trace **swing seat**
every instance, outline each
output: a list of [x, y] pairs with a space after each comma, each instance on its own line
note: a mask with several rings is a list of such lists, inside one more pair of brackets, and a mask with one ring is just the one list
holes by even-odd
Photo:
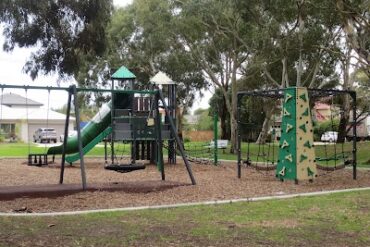
[[40, 166], [48, 165], [48, 159], [47, 154], [29, 154], [28, 157], [28, 165], [31, 166], [37, 166], [42, 167]]
[[139, 163], [137, 164], [113, 164], [107, 165], [104, 167], [106, 170], [110, 170], [122, 173], [126, 173], [138, 170], [141, 170], [146, 168], [144, 164]]

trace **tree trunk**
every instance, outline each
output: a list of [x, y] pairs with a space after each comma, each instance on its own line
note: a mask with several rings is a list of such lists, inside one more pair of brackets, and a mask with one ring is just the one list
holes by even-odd
[[271, 109], [266, 111], [266, 116], [263, 123], [261, 131], [256, 142], [258, 144], [265, 144], [266, 142], [266, 140], [271, 121], [270, 121], [275, 109], [274, 110], [274, 106], [273, 106], [270, 108]]
[[237, 68], [237, 63], [238, 63], [236, 54], [233, 54], [233, 63], [232, 76], [231, 90], [232, 95], [231, 100], [230, 124], [231, 132], [231, 144], [230, 153], [237, 153], [237, 102], [237, 82], [236, 78]]
[[[346, 5], [345, 1], [341, 0], [336, 0], [336, 7], [339, 11], [339, 13], [342, 18], [343, 30], [345, 33], [347, 37], [347, 41], [349, 45], [358, 55], [363, 62], [367, 65], [365, 68], [368, 68], [363, 71], [369, 76], [370, 76], [370, 54], [369, 50], [365, 47], [366, 42], [360, 42], [363, 41], [359, 39], [354, 26], [353, 19], [354, 17], [350, 15], [352, 14], [346, 6]], [[365, 24], [364, 29], [369, 27]]]
[[303, 48], [303, 36], [304, 26], [304, 22], [302, 14], [302, 10], [304, 1], [300, 1], [298, 4], [299, 10], [298, 8], [299, 14], [298, 18], [299, 28], [298, 36], [299, 40], [299, 58], [298, 62], [297, 73], [296, 86], [299, 87], [301, 86], [301, 80], [303, 72], [302, 50]]
[[[346, 130], [349, 122], [350, 112], [350, 99], [348, 94], [344, 94], [343, 97], [342, 110], [340, 118], [340, 122], [338, 128], [338, 137], [337, 141], [338, 143], [342, 143], [345, 141], [345, 137], [347, 133], [347, 131]], [[348, 46], [350, 45], [348, 40], [347, 39], [348, 50], [346, 53], [346, 58], [344, 62], [343, 63], [343, 88], [347, 90], [351, 88], [352, 86], [352, 79], [350, 73], [350, 62], [352, 49]]]
[[223, 96], [222, 109], [220, 109], [219, 113], [221, 132], [221, 136], [220, 138], [225, 140], [229, 140], [230, 138], [230, 129], [227, 123], [228, 119], [228, 113], [225, 100]]
[[347, 128], [349, 121], [350, 104], [349, 99], [349, 95], [344, 95], [344, 100], [342, 105], [343, 111], [341, 114], [340, 118], [340, 122], [338, 128], [338, 137], [337, 141], [338, 143], [342, 143], [345, 142], [345, 138], [347, 133]]

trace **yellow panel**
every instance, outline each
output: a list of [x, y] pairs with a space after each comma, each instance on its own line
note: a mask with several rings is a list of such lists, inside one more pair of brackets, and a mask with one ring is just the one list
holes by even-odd
[[[307, 141], [312, 145], [313, 145], [313, 128], [312, 124], [311, 113], [306, 116], [305, 111], [309, 106], [309, 101], [306, 102], [298, 96], [305, 94], [307, 99], [308, 99], [307, 89], [303, 88], [297, 88], [297, 94], [296, 117], [296, 125], [298, 126], [305, 125], [306, 129], [306, 133], [301, 129], [297, 129], [297, 151], [296, 155], [297, 159], [297, 179], [302, 180], [313, 179], [317, 172], [315, 160], [315, 150], [313, 146], [310, 147], [304, 146]], [[301, 161], [300, 159], [302, 154], [308, 158]], [[313, 172], [314, 175], [309, 176], [309, 172], [308, 169]]]

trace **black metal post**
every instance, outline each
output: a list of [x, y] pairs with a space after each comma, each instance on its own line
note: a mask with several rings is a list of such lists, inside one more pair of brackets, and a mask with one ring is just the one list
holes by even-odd
[[161, 129], [162, 130], [161, 118], [159, 110], [159, 95], [157, 94], [155, 98], [155, 103], [154, 108], [155, 106], [155, 119], [157, 146], [157, 156], [156, 160], [160, 163], [161, 175], [162, 180], [165, 180], [165, 172], [164, 167], [163, 150], [162, 133]]
[[[194, 186], [196, 183], [196, 182], [192, 173], [191, 165], [190, 164], [187, 158], [184, 150], [180, 140], [176, 132], [176, 128], [173, 122], [173, 118], [169, 118], [169, 121], [172, 133], [173, 133], [178, 146], [187, 170], [192, 183]], [[162, 102], [164, 108], [167, 115], [170, 113], [166, 103], [163, 97], [163, 95], [161, 91], [158, 91], [159, 97]]]
[[64, 177], [65, 161], [66, 151], [67, 147], [68, 133], [70, 117], [71, 106], [72, 96], [72, 85], [68, 90], [68, 96], [67, 109], [65, 126], [64, 133], [63, 143], [63, 147], [61, 163], [60, 178], [59, 183], [62, 184], [63, 184]]
[[107, 159], [108, 159], [107, 154], [107, 141], [108, 140], [104, 139], [104, 150], [105, 164], [109, 163], [108, 162]]
[[237, 99], [237, 160], [238, 158], [237, 164], [237, 168], [238, 178], [241, 178], [241, 143], [240, 126], [240, 103], [241, 105], [240, 98], [241, 98], [238, 94]]
[[[132, 139], [132, 148], [131, 159], [131, 163], [134, 164], [136, 163], [137, 155], [137, 142], [136, 140], [137, 136], [137, 132], [136, 123], [131, 123]], [[131, 120], [132, 122], [132, 119]]]
[[112, 85], [111, 90], [112, 88], [111, 97], [111, 126], [112, 130], [111, 137], [111, 164], [114, 164], [114, 149], [115, 131], [115, 123], [114, 119], [115, 115], [115, 104], [114, 106], [115, 93], [113, 92], [114, 88], [114, 81], [112, 78]]
[[356, 180], [357, 178], [357, 119], [356, 121], [357, 115], [356, 117], [357, 105], [356, 92], [354, 91], [353, 90], [350, 94], [353, 100], [353, 107], [352, 105], [353, 117], [353, 144], [352, 157], [353, 175], [353, 179]]

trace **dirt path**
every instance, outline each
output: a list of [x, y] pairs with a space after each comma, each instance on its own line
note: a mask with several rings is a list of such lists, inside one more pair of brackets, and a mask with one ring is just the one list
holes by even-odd
[[[91, 159], [86, 161], [87, 165], [87, 177], [88, 183], [104, 187], [104, 188], [114, 186], [119, 189], [110, 190], [99, 189], [91, 191], [74, 193], [65, 193], [60, 196], [55, 196], [51, 198], [18, 198], [11, 201], [0, 197], [0, 212], [12, 212], [16, 210], [26, 210], [30, 212], [47, 212], [97, 209], [121, 207], [154, 205], [213, 200], [233, 199], [269, 195], [284, 194], [370, 186], [370, 171], [358, 171], [358, 180], [352, 180], [351, 170], [345, 169], [329, 173], [322, 173], [313, 183], [303, 182], [296, 186], [292, 181], [282, 182], [275, 179], [273, 172], [259, 172], [249, 168], [242, 168], [243, 175], [241, 179], [237, 179], [236, 174], [235, 164], [224, 164], [217, 167], [206, 165], [193, 165], [193, 172], [197, 182], [196, 186], [184, 186], [184, 184], [191, 184], [185, 168], [182, 164], [174, 165], [166, 165], [166, 181], [162, 183], [160, 174], [155, 166], [150, 165], [144, 170], [123, 174], [105, 170], [101, 160]], [[1, 190], [13, 189], [6, 186], [24, 186], [57, 184], [59, 180], [59, 168], [57, 164], [46, 167], [30, 167], [24, 164], [24, 160], [10, 159], [1, 159], [0, 164], [0, 184]], [[79, 166], [65, 168], [65, 184], [72, 186], [71, 184], [79, 184], [81, 180]], [[152, 185], [154, 189], [149, 189]]]

